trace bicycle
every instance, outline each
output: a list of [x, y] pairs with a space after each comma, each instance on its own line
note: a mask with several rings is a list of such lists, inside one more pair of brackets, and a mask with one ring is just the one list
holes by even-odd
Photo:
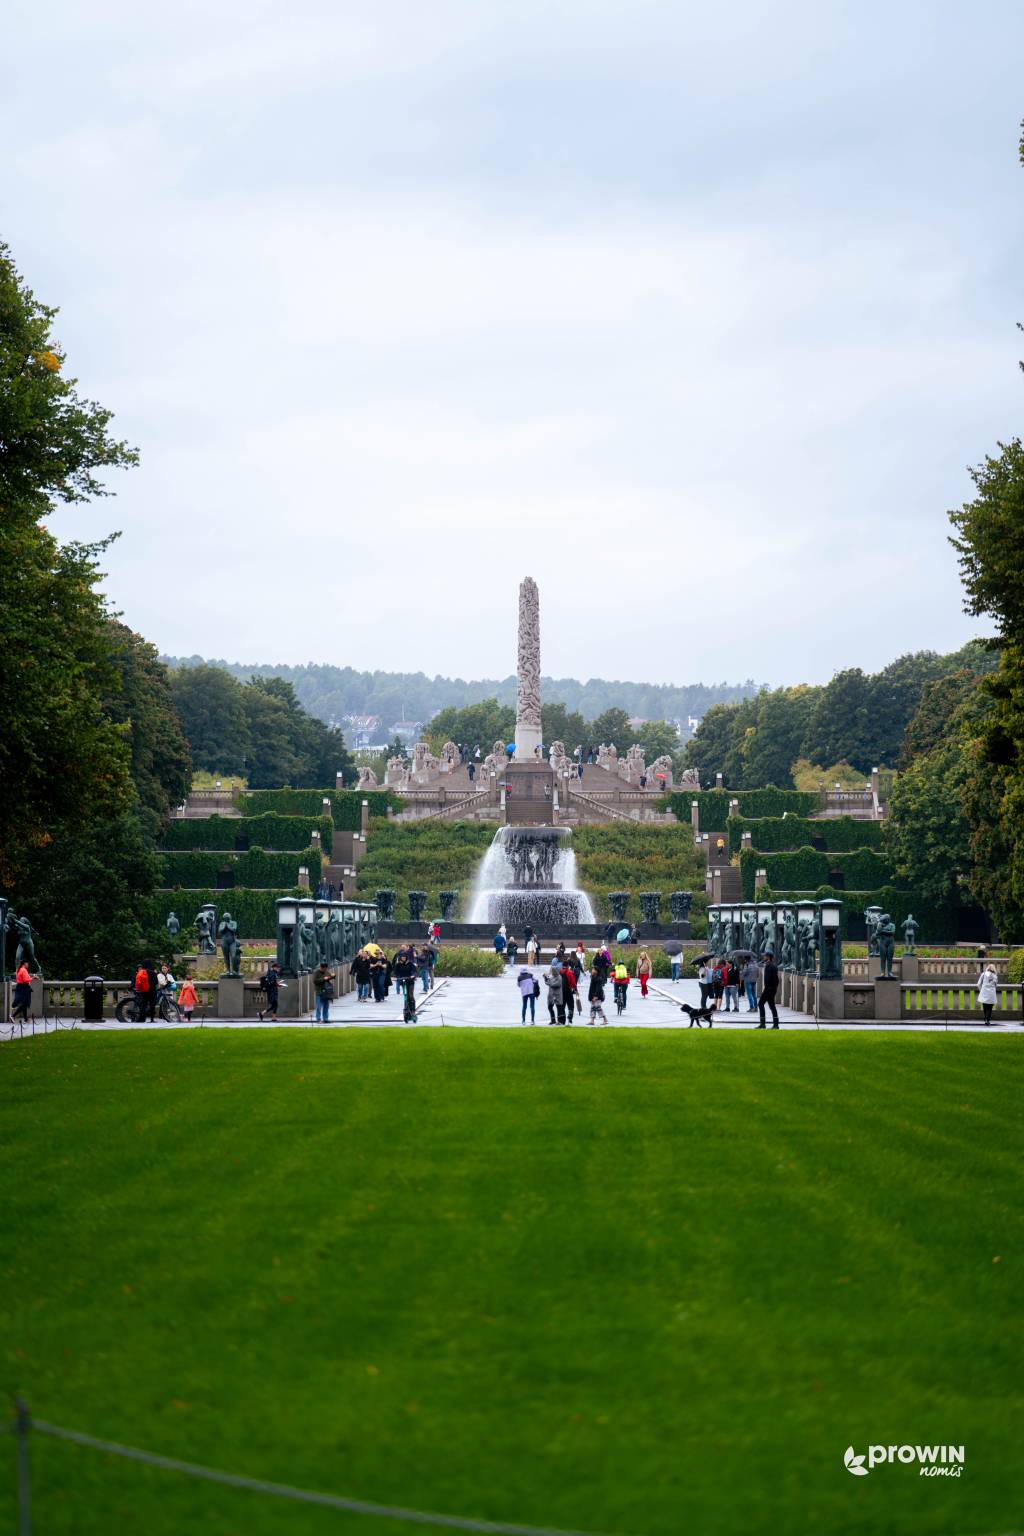
[[[139, 993], [132, 992], [119, 999], [114, 1011], [116, 1020], [120, 1023], [140, 1023], [145, 1021], [148, 1011], [148, 1006]], [[181, 1012], [177, 1003], [169, 997], [160, 995], [157, 1002], [157, 1011], [164, 1022], [175, 1023], [181, 1021]]]
[[619, 984], [614, 985], [616, 1011], [618, 1015], [622, 1014], [626, 1007], [626, 989], [625, 985]]

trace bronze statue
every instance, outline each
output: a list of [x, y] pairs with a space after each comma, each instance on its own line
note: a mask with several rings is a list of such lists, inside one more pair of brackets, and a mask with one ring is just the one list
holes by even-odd
[[201, 955], [212, 955], [216, 953], [216, 946], [214, 940], [214, 933], [215, 915], [210, 909], [202, 908], [193, 921], [197, 931], [197, 952]]
[[177, 937], [180, 931], [180, 922], [173, 910], [168, 915], [166, 922], [166, 927], [169, 937], [173, 942]]
[[904, 934], [905, 953], [912, 955], [916, 952], [916, 941], [917, 923], [909, 912], [902, 925]]
[[15, 960], [16, 969], [25, 963], [30, 972], [41, 974], [35, 950], [35, 940], [37, 935], [29, 918], [19, 915], [12, 909], [8, 914], [7, 925], [17, 936], [17, 946]]
[[876, 930], [876, 938], [881, 969], [878, 979], [893, 978], [893, 961], [896, 926], [888, 913], [883, 912], [880, 916]]
[[783, 967], [788, 970], [792, 970], [795, 962], [797, 945], [796, 921], [794, 914], [791, 910], [786, 910], [784, 917], [783, 936], [781, 962]]
[[226, 910], [222, 916], [217, 932], [225, 967], [224, 976], [238, 976], [240, 972], [241, 946], [238, 937], [238, 924]]

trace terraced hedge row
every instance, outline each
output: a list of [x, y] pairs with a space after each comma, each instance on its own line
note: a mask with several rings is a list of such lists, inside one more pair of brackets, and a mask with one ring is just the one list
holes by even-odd
[[857, 891], [870, 891], [886, 885], [891, 877], [891, 866], [885, 857], [866, 848], [852, 853], [822, 853], [807, 846], [791, 852], [765, 853], [748, 849], [740, 853], [740, 864], [743, 898], [750, 901], [755, 893], [755, 874], [757, 867], [766, 869], [767, 882], [772, 888], [808, 892], [827, 885], [832, 871], [842, 872], [844, 880], [843, 898]]
[[820, 808], [821, 802], [818, 792], [787, 791], [769, 788], [743, 791], [718, 790], [700, 791], [674, 791], [665, 797], [665, 805], [684, 823], [690, 825], [692, 800], [698, 800], [701, 832], [726, 832], [730, 800], [739, 800], [739, 816], [750, 818], [781, 818], [785, 812], [791, 816], [808, 817]]
[[738, 854], [742, 847], [742, 834], [751, 832], [753, 850], [762, 851], [791, 851], [811, 846], [813, 838], [822, 838], [829, 852], [847, 852], [867, 848], [876, 850], [881, 848], [882, 823], [846, 817], [813, 821], [803, 817], [788, 815], [783, 818], [765, 818], [731, 817], [728, 821], [729, 845], [731, 854]]
[[289, 788], [241, 791], [236, 797], [236, 803], [245, 816], [258, 816], [268, 813], [296, 817], [318, 817], [322, 814], [324, 797], [331, 801], [331, 814], [335, 826], [343, 830], [359, 830], [361, 823], [361, 806], [364, 798], [368, 801], [370, 818], [386, 818], [388, 805], [398, 811], [404, 802], [395, 791], [388, 789], [364, 791], [354, 790], [337, 791], [334, 787], [322, 789], [295, 789]]
[[312, 888], [319, 882], [321, 867], [321, 855], [311, 847], [292, 852], [269, 853], [260, 848], [253, 848], [243, 853], [199, 851], [179, 851], [160, 855], [163, 872], [162, 886], [166, 888], [182, 887], [187, 889], [216, 888], [219, 872], [226, 867], [232, 868], [235, 888], [263, 889], [292, 887], [297, 883], [299, 866], [304, 865], [308, 868]]
[[323, 851], [329, 854], [332, 848], [333, 818], [325, 816], [294, 816], [268, 812], [257, 816], [237, 817], [182, 818], [170, 821], [162, 835], [161, 846], [164, 851], [206, 851], [213, 850], [234, 851], [238, 837], [247, 837], [251, 848], [279, 851], [309, 849], [312, 830], [319, 830]]

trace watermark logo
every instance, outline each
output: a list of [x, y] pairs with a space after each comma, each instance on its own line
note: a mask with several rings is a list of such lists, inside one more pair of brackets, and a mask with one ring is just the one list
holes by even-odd
[[965, 1447], [950, 1445], [908, 1445], [870, 1445], [866, 1453], [858, 1454], [852, 1445], [848, 1446], [843, 1457], [845, 1469], [852, 1475], [865, 1476], [878, 1466], [897, 1463], [919, 1466], [919, 1476], [961, 1476], [965, 1465]]

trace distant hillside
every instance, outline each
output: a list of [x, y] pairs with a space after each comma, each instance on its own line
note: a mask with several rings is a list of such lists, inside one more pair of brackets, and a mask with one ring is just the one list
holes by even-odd
[[[311, 713], [328, 722], [350, 714], [380, 715], [386, 728], [401, 719], [426, 721], [447, 705], [460, 708], [494, 696], [502, 703], [515, 704], [515, 678], [468, 680], [428, 676], [423, 673], [361, 672], [349, 667], [310, 663], [300, 666], [237, 663], [195, 655], [187, 658], [164, 656], [163, 661], [172, 668], [207, 664], [219, 667], [243, 681], [253, 675], [278, 676], [292, 683], [299, 701]], [[561, 704], [591, 720], [610, 708], [624, 708], [629, 715], [650, 719], [684, 719], [703, 715], [712, 704], [736, 701], [757, 692], [754, 682], [709, 684], [697, 683], [677, 686], [592, 679], [584, 684], [573, 678], [542, 678], [544, 701]]]

